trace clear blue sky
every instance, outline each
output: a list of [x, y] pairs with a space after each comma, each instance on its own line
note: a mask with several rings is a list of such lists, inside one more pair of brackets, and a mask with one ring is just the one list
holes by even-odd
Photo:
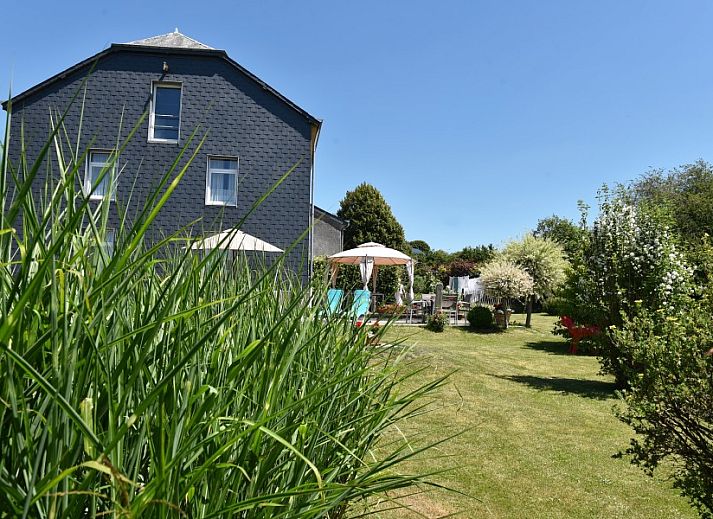
[[178, 29], [211, 46], [226, 50], [232, 57], [324, 122], [317, 155], [316, 204], [335, 212], [344, 193], [364, 181], [374, 184], [385, 196], [410, 239], [424, 239], [434, 247], [455, 251], [467, 245], [504, 242], [534, 227], [538, 219], [554, 213], [576, 219], [578, 198], [594, 205], [599, 185], [633, 179], [652, 167], [668, 168], [702, 158], [713, 161], [713, 1], [696, 1], [442, 1], [227, 1], [177, 2], [128, 0], [121, 2], [10, 2], [3, 11], [4, 24], [0, 36], [0, 87], [19, 92], [116, 42], [125, 42]]

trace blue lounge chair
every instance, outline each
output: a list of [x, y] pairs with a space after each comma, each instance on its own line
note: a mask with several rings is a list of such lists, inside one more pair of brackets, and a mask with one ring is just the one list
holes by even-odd
[[327, 303], [328, 301], [327, 315], [332, 315], [338, 312], [340, 308], [342, 299], [344, 293], [342, 289], [329, 289], [327, 293]]
[[358, 320], [367, 315], [369, 309], [371, 298], [371, 294], [369, 290], [355, 290], [354, 295], [353, 302], [349, 312], [350, 316]]

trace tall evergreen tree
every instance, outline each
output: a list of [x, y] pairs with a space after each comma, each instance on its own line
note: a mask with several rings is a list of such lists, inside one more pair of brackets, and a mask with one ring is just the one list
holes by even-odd
[[347, 250], [365, 242], [373, 241], [392, 248], [403, 250], [406, 244], [403, 228], [395, 218], [390, 207], [380, 192], [373, 186], [367, 183], [362, 183], [352, 191], [348, 191], [340, 204], [340, 208], [336, 215], [348, 222], [344, 234], [344, 246]]

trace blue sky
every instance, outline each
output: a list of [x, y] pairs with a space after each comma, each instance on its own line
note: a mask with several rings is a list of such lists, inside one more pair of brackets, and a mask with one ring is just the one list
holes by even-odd
[[577, 219], [577, 199], [596, 205], [596, 191], [602, 183], [626, 182], [653, 168], [669, 168], [700, 159], [713, 159], [713, 2], [707, 1], [458, 1], [255, 1], [151, 2], [128, 0], [121, 2], [12, 2], [3, 9], [4, 26], [0, 34], [0, 88], [18, 93], [115, 42], [125, 42], [178, 29], [210, 46], [225, 49], [233, 58], [324, 122], [317, 155], [315, 201], [334, 213], [346, 191], [364, 181], [374, 184], [385, 196], [410, 239], [424, 239], [433, 247], [452, 251], [479, 244], [500, 245], [534, 227], [538, 219], [554, 214]]

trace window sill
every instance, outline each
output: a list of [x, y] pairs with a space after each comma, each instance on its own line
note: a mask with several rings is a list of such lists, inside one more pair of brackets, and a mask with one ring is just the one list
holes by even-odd
[[233, 207], [237, 207], [237, 203], [215, 202], [217, 201], [206, 201], [205, 204], [207, 206], [214, 206]]
[[149, 138], [148, 141], [149, 143], [170, 144], [178, 144], [179, 140], [158, 139], [153, 138]]

